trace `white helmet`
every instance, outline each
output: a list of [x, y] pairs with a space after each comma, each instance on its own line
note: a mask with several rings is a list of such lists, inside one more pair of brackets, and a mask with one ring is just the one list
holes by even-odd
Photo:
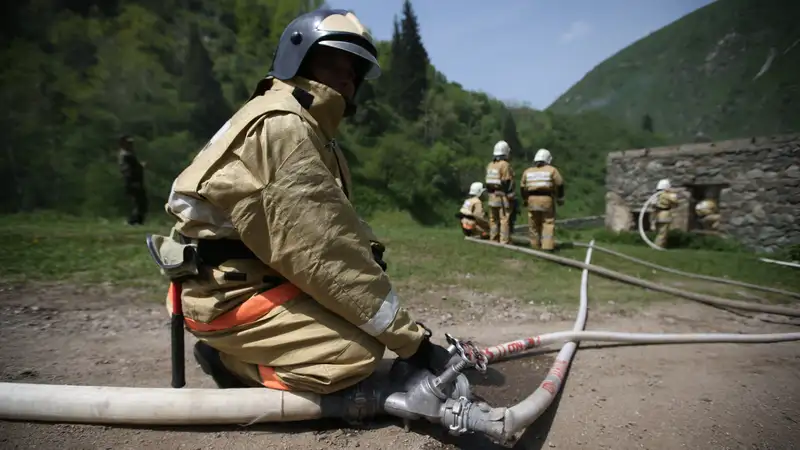
[[485, 190], [483, 183], [479, 182], [473, 182], [470, 186], [469, 191], [469, 195], [476, 196], [480, 196]]
[[656, 190], [660, 191], [661, 190], [669, 189], [671, 188], [671, 184], [669, 180], [670, 179], [661, 179], [658, 183], [656, 189]]
[[509, 144], [503, 140], [499, 140], [494, 146], [493, 152], [493, 156], [508, 156], [511, 150]]
[[536, 162], [543, 162], [547, 164], [550, 164], [552, 160], [552, 156], [549, 150], [542, 148], [537, 151], [537, 152], [534, 157], [533, 161]]

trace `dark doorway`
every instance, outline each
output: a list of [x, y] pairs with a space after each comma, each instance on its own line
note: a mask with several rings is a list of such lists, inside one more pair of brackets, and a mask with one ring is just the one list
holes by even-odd
[[[645, 211], [643, 218], [643, 230], [646, 232], [652, 231], [651, 224], [651, 216], [649, 211]], [[638, 231], [638, 225], [640, 210], [635, 210], [637, 211], [632, 211], [631, 216], [632, 214], [631, 220], [632, 219], [631, 231]]]

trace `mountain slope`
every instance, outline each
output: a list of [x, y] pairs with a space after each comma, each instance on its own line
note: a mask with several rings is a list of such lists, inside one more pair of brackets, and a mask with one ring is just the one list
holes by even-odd
[[675, 142], [690, 140], [700, 132], [715, 140], [745, 136], [782, 133], [800, 131], [800, 25], [800, 2], [793, 0], [719, 0], [693, 12], [627, 47], [598, 65], [551, 105], [548, 110], [561, 113], [596, 111], [635, 126], [641, 126], [646, 115], [651, 116], [655, 131]]

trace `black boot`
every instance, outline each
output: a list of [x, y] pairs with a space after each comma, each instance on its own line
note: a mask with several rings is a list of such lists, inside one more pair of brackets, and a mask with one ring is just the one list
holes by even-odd
[[196, 360], [205, 374], [210, 375], [220, 389], [245, 388], [250, 387], [246, 384], [224, 366], [219, 355], [219, 351], [208, 345], [198, 340], [194, 347], [193, 353]]

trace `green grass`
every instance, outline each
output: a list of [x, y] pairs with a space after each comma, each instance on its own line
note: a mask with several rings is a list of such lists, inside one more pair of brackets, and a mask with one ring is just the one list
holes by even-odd
[[[402, 213], [378, 215], [371, 223], [387, 247], [385, 257], [389, 265], [389, 273], [403, 297], [420, 299], [433, 295], [450, 295], [455, 299], [469, 295], [502, 297], [540, 304], [573, 304], [576, 300], [581, 271], [548, 262], [520, 253], [465, 241], [457, 228], [422, 228]], [[146, 294], [160, 299], [167, 285], [144, 247], [145, 233], [168, 233], [170, 223], [164, 220], [141, 227], [128, 227], [119, 220], [90, 219], [45, 213], [0, 216], [0, 281], [11, 282], [61, 281], [79, 284], [109, 283], [142, 289]], [[793, 269], [776, 266], [757, 261], [757, 256], [750, 253], [685, 249], [656, 252], [641, 245], [597, 241], [602, 245], [642, 259], [682, 270], [800, 291], [800, 281]], [[645, 279], [681, 286], [696, 291], [736, 298], [736, 291], [742, 289], [691, 280], [651, 270], [596, 251], [593, 263]], [[592, 301], [625, 303], [656, 300], [666, 296], [593, 276], [591, 280]], [[603, 237], [595, 230], [562, 231], [558, 239], [587, 241], [594, 236]], [[585, 249], [565, 248], [560, 255], [578, 260], [584, 260]], [[762, 298], [776, 298], [758, 293]]]

